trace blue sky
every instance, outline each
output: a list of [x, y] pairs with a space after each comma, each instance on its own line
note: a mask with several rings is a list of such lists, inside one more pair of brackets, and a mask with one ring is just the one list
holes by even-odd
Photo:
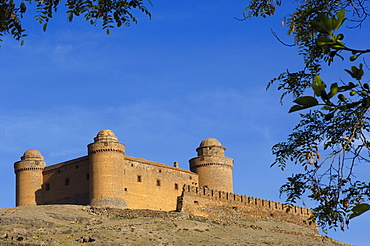
[[[34, 148], [40, 151], [49, 165], [86, 155], [86, 144], [91, 143], [99, 130], [111, 129], [126, 146], [127, 155], [138, 157], [171, 165], [175, 161], [179, 162], [180, 167], [188, 169], [188, 160], [197, 155], [195, 150], [203, 139], [210, 137], [217, 138], [227, 149], [225, 155], [234, 159], [234, 191], [241, 194], [279, 201], [279, 188], [286, 178], [299, 169], [292, 167], [285, 172], [269, 167], [274, 160], [271, 154], [271, 145], [284, 140], [298, 120], [297, 114], [287, 114], [291, 104], [288, 99], [282, 107], [279, 103], [279, 92], [274, 88], [266, 92], [265, 87], [269, 80], [288, 68], [293, 71], [303, 66], [296, 49], [284, 47], [271, 34], [270, 27], [287, 42], [286, 29], [281, 26], [281, 21], [288, 7], [283, 6], [276, 16], [266, 19], [259, 18], [240, 22], [233, 17], [241, 17], [246, 2], [233, 0], [227, 1], [169, 1], [153, 1], [153, 6], [149, 8], [153, 15], [151, 20], [139, 14], [139, 24], [127, 28], [113, 29], [108, 37], [100, 28], [76, 19], [71, 25], [60, 10], [49, 25], [46, 33], [42, 32], [42, 27], [30, 18], [23, 21], [29, 35], [23, 47], [9, 37], [5, 37], [0, 50], [3, 58], [1, 62], [0, 119], [1, 190], [0, 207], [14, 207], [15, 179], [13, 165], [27, 149]], [[364, 245], [370, 241], [368, 230], [370, 213], [353, 220], [347, 232], [329, 232], [329, 236], [347, 243]], [[326, 75], [329, 81], [344, 75], [335, 64], [328, 71]], [[366, 49], [368, 37], [361, 39], [353, 39], [354, 44]], [[364, 176], [370, 175], [369, 170], [364, 170]]]

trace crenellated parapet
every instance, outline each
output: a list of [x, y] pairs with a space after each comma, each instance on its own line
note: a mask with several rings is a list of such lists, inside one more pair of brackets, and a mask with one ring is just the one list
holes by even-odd
[[14, 170], [16, 174], [16, 206], [51, 204], [78, 204], [104, 207], [164, 210], [169, 211], [176, 210], [217, 219], [218, 218], [233, 221], [246, 221], [269, 220], [292, 223], [312, 228], [317, 231], [316, 223], [308, 223], [312, 213], [310, 209], [294, 206], [289, 207], [282, 203], [233, 193], [232, 175], [233, 159], [225, 156], [225, 148], [217, 139], [209, 138], [202, 141], [197, 149], [197, 156], [189, 160], [190, 171], [179, 168], [178, 162], [171, 166], [135, 157], [126, 156], [124, 144], [120, 143], [114, 133], [109, 130], [100, 130], [88, 148], [88, 155], [46, 167], [44, 158], [39, 151], [32, 149], [26, 151], [18, 162], [14, 163]]
[[223, 191], [213, 190], [202, 187], [197, 187], [188, 185], [184, 185], [182, 195], [178, 199], [177, 211], [187, 212], [201, 216], [228, 219], [253, 220], [271, 220], [281, 222], [287, 222], [309, 227], [316, 231], [317, 231], [317, 227], [315, 223], [309, 223], [309, 218], [312, 214], [311, 210], [303, 207], [295, 206], [291, 206], [288, 210], [288, 205], [283, 203], [248, 196], [231, 193]]

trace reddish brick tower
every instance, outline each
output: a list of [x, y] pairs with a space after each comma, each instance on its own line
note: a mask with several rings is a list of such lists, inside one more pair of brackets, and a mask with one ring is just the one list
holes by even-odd
[[217, 190], [229, 192], [233, 192], [232, 177], [233, 159], [224, 156], [224, 151], [226, 150], [217, 139], [211, 138], [207, 138], [201, 142], [200, 146], [196, 150], [199, 156], [189, 160], [190, 166], [190, 170], [198, 174], [199, 184], [200, 187], [208, 187], [206, 188]]
[[28, 149], [21, 158], [21, 161], [19, 161], [14, 164], [14, 168], [16, 176], [16, 206], [35, 205], [42, 203], [42, 191], [43, 177], [42, 173], [45, 167], [45, 162], [43, 157], [40, 152], [34, 149]]
[[126, 207], [124, 199], [122, 198], [124, 189], [123, 184], [124, 165], [125, 145], [119, 143], [117, 138], [111, 130], [101, 130], [94, 139], [94, 143], [88, 144], [88, 151], [90, 171], [91, 178], [90, 187], [90, 205], [94, 206], [113, 207], [123, 208]]

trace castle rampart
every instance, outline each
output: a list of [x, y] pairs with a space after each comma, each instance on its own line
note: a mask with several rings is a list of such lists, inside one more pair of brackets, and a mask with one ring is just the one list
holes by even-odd
[[189, 160], [190, 171], [179, 168], [177, 161], [171, 166], [137, 157], [126, 156], [125, 151], [125, 145], [121, 143], [111, 130], [102, 130], [96, 136], [93, 143], [88, 145], [88, 155], [46, 167], [46, 162], [39, 151], [31, 149], [26, 151], [19, 161], [14, 164], [14, 170], [16, 174], [16, 206], [51, 204], [74, 204], [121, 208], [161, 210], [166, 211], [184, 211], [195, 215], [232, 220], [270, 220], [293, 223], [310, 227], [316, 229], [315, 225], [309, 225], [307, 221], [312, 212], [305, 208], [292, 206], [288, 213], [286, 205], [280, 203], [233, 193], [232, 179], [233, 159], [224, 156], [225, 149], [217, 139], [211, 138], [203, 140], [197, 149], [198, 156]]
[[287, 222], [309, 227], [317, 232], [317, 227], [315, 223], [309, 223], [309, 218], [312, 214], [310, 209], [296, 206], [292, 206], [289, 210], [287, 205], [282, 203], [248, 196], [230, 193], [222, 191], [212, 190], [202, 187], [197, 187], [186, 185], [183, 188], [182, 195], [178, 197], [177, 211], [186, 212], [196, 215], [219, 219], [240, 220], [270, 220], [280, 222]]

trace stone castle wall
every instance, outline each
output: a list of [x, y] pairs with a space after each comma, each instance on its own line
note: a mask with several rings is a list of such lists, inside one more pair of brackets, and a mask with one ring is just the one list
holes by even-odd
[[182, 195], [178, 197], [177, 211], [190, 213], [196, 215], [218, 219], [241, 220], [270, 220], [280, 222], [287, 222], [305, 226], [317, 231], [317, 225], [314, 223], [309, 224], [309, 218], [311, 215], [311, 210], [303, 207], [293, 206], [287, 213], [287, 206], [283, 203], [236, 194], [199, 187], [184, 185]]
[[149, 161], [139, 158], [125, 156], [125, 162], [124, 177], [122, 180], [124, 188], [123, 198], [126, 203], [128, 208], [137, 209], [149, 209], [169, 211], [177, 209], [176, 208], [177, 197], [181, 195], [183, 185], [198, 185], [198, 178], [197, 174], [178, 168], [159, 163]]
[[233, 194], [232, 177], [233, 159], [224, 156], [225, 149], [217, 139], [211, 138], [203, 140], [197, 150], [198, 156], [189, 160], [191, 171], [179, 168], [177, 164], [172, 166], [125, 155], [125, 147], [110, 130], [101, 130], [94, 139], [94, 143], [88, 144], [88, 155], [47, 167], [43, 157], [39, 151], [32, 149], [26, 151], [19, 161], [14, 164], [14, 169], [17, 177], [16, 186], [16, 206], [51, 204], [72, 204], [89, 205], [99, 207], [108, 207], [138, 209], [146, 209], [168, 211], [181, 211], [201, 216], [218, 219], [247, 220], [270, 220], [293, 223], [310, 227], [316, 229], [315, 225], [308, 225], [307, 221], [311, 214], [310, 210], [300, 207], [293, 207], [287, 214], [285, 204], [241, 195]]
[[[183, 185], [198, 185], [198, 175], [187, 170], [139, 158], [124, 156], [124, 163], [119, 164], [124, 166], [120, 181], [124, 188], [122, 194], [118, 194], [120, 198], [124, 199], [128, 208], [135, 209], [148, 209], [170, 211], [176, 209], [177, 197], [181, 195]], [[89, 205], [89, 184], [90, 180], [89, 165], [89, 156], [79, 158], [54, 165], [45, 168], [43, 172], [42, 199], [38, 204], [72, 204]]]
[[42, 204], [70, 204], [89, 205], [89, 183], [90, 179], [89, 168], [89, 160], [87, 155], [83, 157], [79, 158], [54, 165], [45, 168], [43, 172], [42, 199]]

